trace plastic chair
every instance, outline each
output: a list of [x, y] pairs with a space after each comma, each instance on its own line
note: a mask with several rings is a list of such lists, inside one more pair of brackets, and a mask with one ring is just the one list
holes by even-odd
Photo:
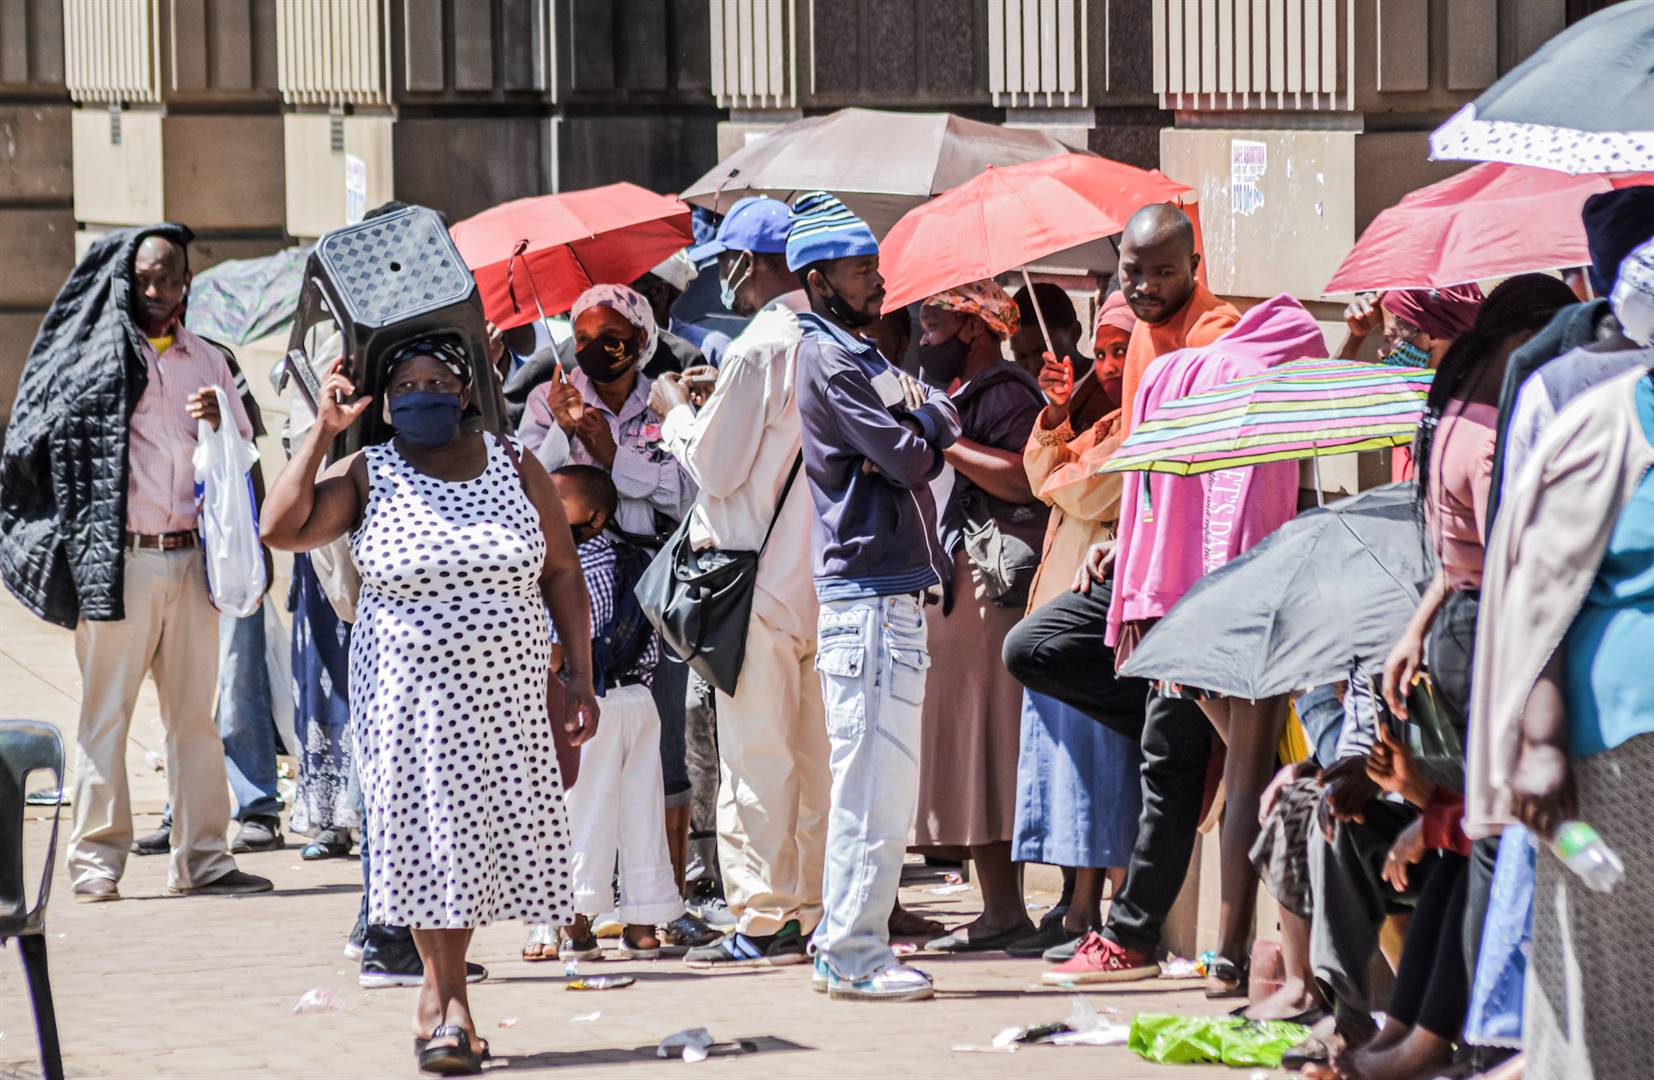
[[55, 859], [60, 807], [53, 807], [52, 828], [38, 894], [31, 909], [24, 876], [23, 837], [26, 777], [35, 770], [50, 770], [60, 793], [64, 782], [64, 750], [58, 730], [50, 724], [25, 720], [0, 720], [0, 943], [16, 937], [22, 957], [34, 1013], [43, 1075], [48, 1080], [62, 1080], [63, 1070], [47, 962], [45, 916]]

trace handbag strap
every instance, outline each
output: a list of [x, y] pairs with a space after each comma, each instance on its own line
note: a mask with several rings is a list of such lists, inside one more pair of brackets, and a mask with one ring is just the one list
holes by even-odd
[[779, 496], [771, 519], [758, 553], [761, 556], [765, 550], [778, 521], [781, 512], [803, 464], [803, 453], [801, 448], [795, 459]]

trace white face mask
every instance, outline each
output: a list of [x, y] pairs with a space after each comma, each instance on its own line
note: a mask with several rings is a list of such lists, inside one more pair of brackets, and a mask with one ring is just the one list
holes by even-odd
[[750, 276], [752, 264], [752, 257], [750, 252], [742, 252], [732, 265], [729, 277], [720, 276], [720, 301], [726, 309], [735, 310], [737, 292]]
[[1617, 281], [1610, 298], [1610, 305], [1626, 337], [1643, 346], [1654, 345], [1654, 241], [1650, 241], [1633, 251], [1620, 265]]

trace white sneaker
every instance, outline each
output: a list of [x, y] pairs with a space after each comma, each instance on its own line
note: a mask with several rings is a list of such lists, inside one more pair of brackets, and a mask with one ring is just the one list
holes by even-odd
[[687, 909], [696, 915], [709, 926], [720, 929], [728, 929], [737, 925], [737, 919], [730, 914], [726, 902], [716, 897], [702, 901], [686, 903]]
[[905, 965], [893, 964], [863, 979], [852, 982], [841, 978], [828, 970], [828, 996], [834, 1000], [893, 1001], [915, 1001], [932, 998], [934, 991], [931, 977], [919, 970]]

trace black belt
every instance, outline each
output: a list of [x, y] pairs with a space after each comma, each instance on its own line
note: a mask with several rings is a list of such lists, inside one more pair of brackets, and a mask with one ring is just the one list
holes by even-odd
[[169, 551], [195, 547], [198, 542], [198, 535], [194, 530], [154, 534], [142, 534], [129, 531], [124, 533], [123, 547], [130, 549], [144, 549]]

